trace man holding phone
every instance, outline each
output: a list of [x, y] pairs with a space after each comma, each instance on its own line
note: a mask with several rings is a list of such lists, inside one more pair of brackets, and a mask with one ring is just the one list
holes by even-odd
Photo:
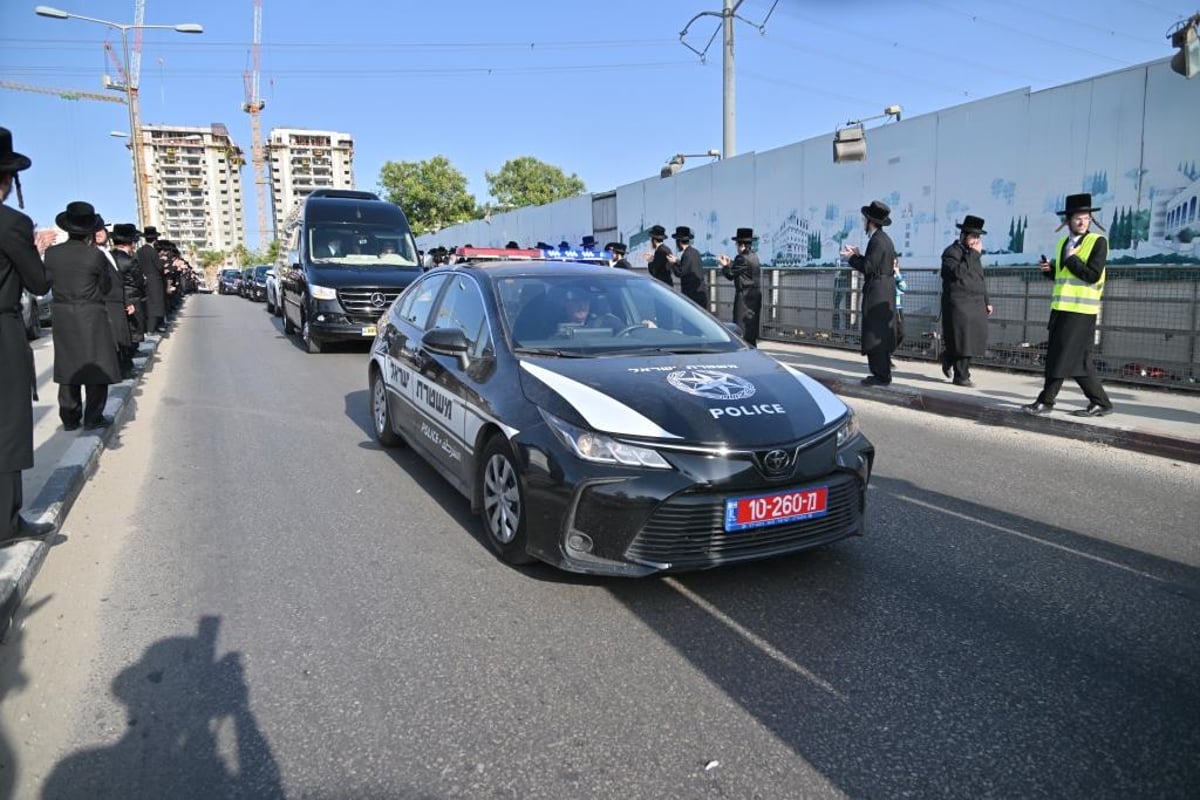
[[1055, 281], [1052, 297], [1044, 388], [1035, 401], [1022, 407], [1027, 414], [1049, 415], [1066, 378], [1073, 377], [1089, 401], [1087, 408], [1072, 412], [1074, 416], [1095, 417], [1112, 414], [1113, 406], [1102, 385], [1092, 360], [1092, 349], [1095, 338], [1095, 327], [1104, 287], [1108, 243], [1104, 236], [1089, 230], [1093, 222], [1092, 213], [1101, 210], [1093, 207], [1090, 193], [1067, 196], [1066, 208], [1058, 213], [1064, 216], [1070, 233], [1058, 242], [1053, 263], [1043, 256], [1039, 266], [1045, 276]]

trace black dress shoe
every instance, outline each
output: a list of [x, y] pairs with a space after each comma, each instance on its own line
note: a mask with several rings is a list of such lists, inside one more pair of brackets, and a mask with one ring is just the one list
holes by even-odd
[[63, 423], [63, 431], [74, 431], [80, 428], [80, 422], [76, 422], [71, 424]]
[[975, 387], [975, 384], [968, 378], [963, 378], [961, 379], [957, 378], [953, 380], [953, 384], [958, 386], [967, 387]]
[[891, 381], [890, 379], [885, 380], [874, 375], [870, 375], [862, 379], [860, 383], [867, 386], [886, 386], [890, 385]]
[[57, 530], [57, 525], [52, 522], [31, 522], [23, 517], [19, 517], [18, 528], [17, 535], [23, 537], [38, 537], [47, 535]]
[[1022, 410], [1028, 414], [1038, 416], [1048, 415], [1053, 409], [1053, 405], [1035, 401], [1029, 404], [1021, 406]]
[[943, 362], [941, 366], [942, 372], [946, 379], [950, 379], [952, 371], [952, 365], [948, 363]]
[[94, 430], [106, 428], [111, 426], [113, 422], [112, 417], [103, 417], [96, 421], [87, 423], [83, 426], [85, 430]]
[[1098, 404], [1092, 403], [1085, 409], [1081, 409], [1071, 412], [1073, 416], [1080, 417], [1095, 417], [1106, 416], [1114, 412], [1112, 406], [1103, 406]]

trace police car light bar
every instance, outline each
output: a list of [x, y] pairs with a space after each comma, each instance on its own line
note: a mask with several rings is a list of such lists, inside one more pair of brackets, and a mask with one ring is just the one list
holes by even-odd
[[472, 247], [470, 248], [459, 248], [457, 254], [461, 258], [467, 260], [516, 260], [608, 262], [609, 258], [607, 253], [584, 249], [521, 249]]

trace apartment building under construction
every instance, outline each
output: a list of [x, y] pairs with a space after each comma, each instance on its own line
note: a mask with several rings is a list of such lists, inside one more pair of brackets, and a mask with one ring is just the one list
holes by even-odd
[[283, 222], [296, 204], [317, 189], [353, 189], [353, 139], [349, 133], [288, 128], [271, 129], [267, 146], [273, 210], [273, 219], [276, 232], [283, 231]]
[[183, 252], [193, 254], [203, 250], [230, 250], [245, 241], [245, 225], [241, 181], [241, 169], [245, 162], [244, 154], [233, 141], [225, 125], [214, 123], [207, 127], [191, 127], [147, 125], [141, 127], [141, 143], [146, 174], [148, 201], [148, 224], [156, 226], [161, 236], [176, 243]]

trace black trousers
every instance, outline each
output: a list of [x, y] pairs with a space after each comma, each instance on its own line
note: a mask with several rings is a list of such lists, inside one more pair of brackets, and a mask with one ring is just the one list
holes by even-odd
[[13, 472], [0, 472], [0, 541], [18, 535], [19, 515], [23, 502], [21, 471]]
[[68, 384], [60, 384], [58, 393], [59, 411], [60, 418], [64, 425], [71, 426], [92, 424], [101, 421], [108, 394], [109, 385], [86, 385], [86, 405], [82, 402], [83, 386]]
[[878, 347], [867, 355], [869, 369], [872, 375], [884, 381], [891, 382], [891, 354], [882, 347]]
[[[1112, 408], [1112, 403], [1106, 392], [1098, 375], [1091, 374], [1075, 378], [1074, 379], [1089, 401], [1089, 403], [1108, 408]], [[1065, 379], [1046, 378], [1043, 390], [1038, 397], [1038, 402], [1053, 406], [1057, 396], [1065, 382]]]

